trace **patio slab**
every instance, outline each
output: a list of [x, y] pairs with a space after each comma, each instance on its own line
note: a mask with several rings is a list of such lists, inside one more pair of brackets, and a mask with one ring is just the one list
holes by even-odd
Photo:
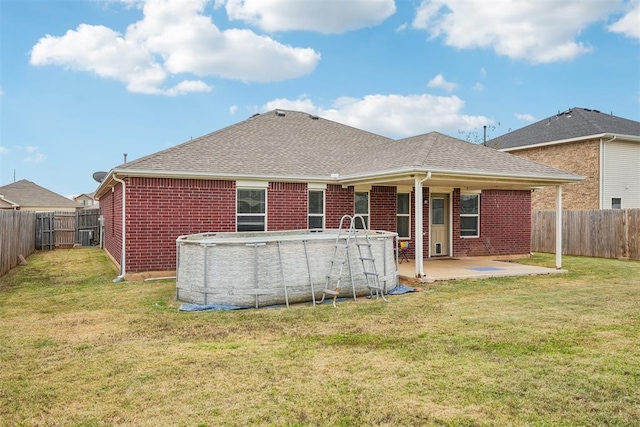
[[400, 279], [416, 283], [427, 283], [439, 281], [462, 279], [536, 275], [555, 274], [567, 273], [567, 270], [534, 266], [524, 265], [512, 262], [470, 258], [448, 258], [444, 259], [433, 259], [425, 260], [424, 265], [425, 277], [419, 279], [415, 277], [415, 261], [403, 262], [399, 264], [399, 273]]

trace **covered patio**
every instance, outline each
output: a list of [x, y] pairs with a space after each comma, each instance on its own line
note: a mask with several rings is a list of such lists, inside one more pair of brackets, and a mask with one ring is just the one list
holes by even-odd
[[558, 274], [566, 273], [567, 270], [534, 266], [530, 266], [508, 261], [500, 261], [478, 258], [432, 258], [424, 261], [424, 276], [416, 279], [415, 272], [415, 261], [403, 261], [398, 266], [399, 277], [401, 281], [409, 283], [429, 283], [440, 281], [462, 279], [476, 279], [498, 277], [523, 276], [535, 275]]

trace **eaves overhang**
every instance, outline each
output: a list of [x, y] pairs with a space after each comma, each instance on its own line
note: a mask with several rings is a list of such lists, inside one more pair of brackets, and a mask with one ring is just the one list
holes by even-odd
[[107, 175], [97, 188], [94, 196], [97, 200], [116, 184], [114, 177], [121, 179], [125, 177], [173, 178], [184, 179], [227, 180], [250, 180], [261, 181], [284, 182], [294, 182], [307, 183], [312, 182], [327, 183], [331, 182], [340, 184], [335, 176], [318, 176], [259, 174], [250, 174], [206, 172], [157, 170], [112, 169]]
[[111, 170], [94, 193], [97, 200], [118, 182], [113, 178], [136, 177], [148, 177], [190, 179], [221, 180], [257, 180], [277, 182], [293, 182], [308, 183], [312, 182], [336, 184], [346, 186], [355, 185], [409, 182], [417, 175], [425, 175], [431, 171], [431, 182], [440, 182], [462, 187], [498, 185], [513, 188], [531, 188], [583, 181], [584, 177], [572, 174], [565, 174], [557, 175], [549, 174], [539, 175], [527, 173], [510, 173], [455, 170], [440, 168], [428, 168], [421, 165], [390, 170], [341, 175], [337, 173], [326, 176], [320, 176], [252, 174], [213, 173], [182, 171], [150, 170], [115, 169]]
[[14, 202], [8, 199], [7, 199], [2, 195], [0, 195], [0, 200], [3, 202], [5, 202], [11, 206], [11, 207], [16, 208], [20, 207], [20, 204]]
[[555, 145], [558, 145], [568, 143], [584, 141], [590, 140], [615, 138], [617, 140], [623, 140], [633, 142], [640, 142], [640, 136], [611, 133], [603, 133], [599, 134], [596, 134], [572, 138], [560, 140], [550, 141], [534, 144], [525, 145], [514, 147], [500, 149], [498, 148], [499, 151], [510, 152]]

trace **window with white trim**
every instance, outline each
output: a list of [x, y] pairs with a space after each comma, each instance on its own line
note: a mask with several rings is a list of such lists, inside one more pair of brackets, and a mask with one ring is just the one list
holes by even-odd
[[396, 228], [399, 238], [410, 238], [410, 193], [397, 193], [397, 228]]
[[612, 209], [621, 209], [621, 198], [612, 198], [611, 201]]
[[[369, 228], [369, 192], [355, 192], [355, 214], [363, 217], [366, 227]], [[356, 221], [356, 226], [358, 229], [362, 227], [361, 221]]]
[[266, 231], [266, 189], [251, 189], [237, 188], [237, 210], [236, 227], [237, 231]]
[[479, 237], [480, 233], [479, 229], [480, 225], [480, 194], [460, 194], [460, 237]]
[[320, 190], [309, 190], [308, 199], [308, 229], [324, 229], [324, 191]]

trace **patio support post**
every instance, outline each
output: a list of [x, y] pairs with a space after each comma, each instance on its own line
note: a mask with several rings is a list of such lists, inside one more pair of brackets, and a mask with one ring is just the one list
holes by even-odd
[[423, 243], [424, 239], [423, 230], [423, 194], [422, 187], [423, 183], [431, 177], [431, 172], [428, 172], [425, 178], [421, 178], [417, 176], [414, 179], [415, 198], [414, 202], [415, 206], [415, 228], [414, 226], [415, 234], [415, 276], [418, 278], [424, 277], [424, 258]]
[[562, 266], [562, 237], [563, 233], [562, 226], [562, 188], [560, 184], [556, 188], [556, 209], [555, 240], [556, 246], [555, 250], [556, 254], [556, 268], [561, 270]]

